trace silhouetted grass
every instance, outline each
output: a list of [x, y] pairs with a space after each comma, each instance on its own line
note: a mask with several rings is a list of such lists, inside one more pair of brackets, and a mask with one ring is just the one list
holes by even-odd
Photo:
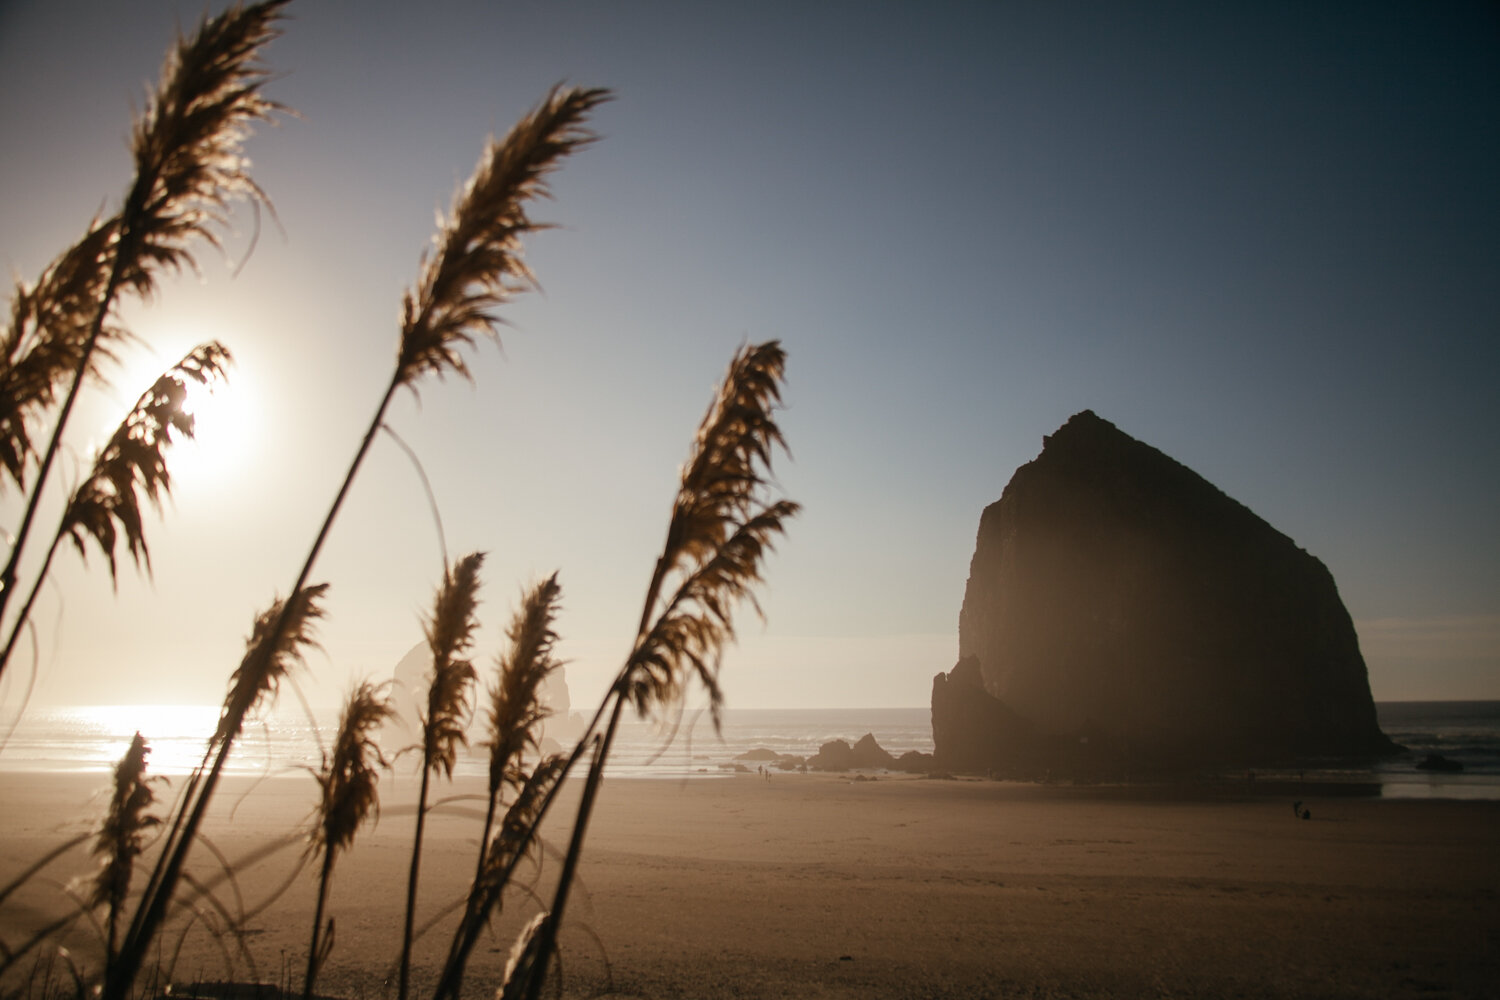
[[[232, 864], [202, 833], [228, 758], [247, 724], [274, 702], [282, 685], [304, 668], [330, 585], [308, 581], [396, 391], [417, 391], [424, 376], [469, 375], [465, 354], [502, 322], [495, 311], [535, 282], [522, 256], [522, 238], [544, 227], [528, 213], [562, 159], [594, 140], [584, 124], [608, 91], [556, 87], [501, 140], [491, 140], [422, 259], [416, 284], [404, 296], [392, 375], [289, 591], [256, 618], [200, 765], [186, 778], [164, 816], [154, 815], [155, 794], [145, 775], [147, 739], [138, 733], [117, 770], [112, 806], [95, 839], [101, 866], [71, 911], [17, 943], [0, 942], [0, 977], [35, 952], [30, 978], [9, 991], [33, 998], [62, 993], [116, 1000], [154, 994], [192, 926], [207, 928], [232, 975], [238, 961], [259, 981], [245, 925], [281, 895], [247, 908]], [[551, 902], [531, 919], [512, 952], [500, 994], [536, 997], [556, 960], [557, 940], [601, 778], [626, 704], [645, 715], [678, 713], [689, 684], [702, 684], [718, 725], [720, 660], [740, 601], [752, 603], [765, 557], [797, 505], [775, 497], [769, 474], [772, 452], [784, 444], [774, 419], [786, 355], [773, 341], [737, 351], [689, 451], [630, 652], [582, 736], [568, 754], [541, 755], [542, 687], [554, 669], [560, 589], [556, 573], [524, 592], [485, 698], [488, 779], [473, 878], [452, 919], [452, 939], [435, 987], [435, 999], [458, 998], [473, 947], [504, 899], [520, 864], [538, 849], [543, 824], [569, 772], [587, 756], [582, 795]], [[275, 34], [287, 0], [269, 0], [207, 19], [170, 53], [160, 83], [131, 135], [137, 173], [118, 214], [98, 220], [31, 285], [18, 287], [0, 350], [0, 465], [12, 486], [27, 491], [26, 510], [0, 581], [0, 620], [4, 622], [24, 544], [76, 395], [104, 357], [129, 345], [130, 335], [109, 322], [121, 292], [149, 296], [160, 271], [194, 266], [192, 242], [209, 241], [233, 199], [267, 205], [239, 150], [251, 125], [280, 109], [261, 94], [260, 50]], [[193, 429], [184, 405], [187, 384], [221, 378], [229, 351], [211, 343], [197, 349], [147, 391], [75, 491], [23, 607], [10, 618], [2, 672], [62, 538], [98, 545], [114, 577], [118, 542], [149, 572], [141, 501], [156, 505], [171, 491], [165, 445]], [[389, 930], [400, 944], [398, 998], [408, 999], [424, 830], [433, 776], [450, 778], [474, 708], [481, 552], [444, 567], [432, 613], [423, 625], [432, 661], [418, 747], [421, 770], [403, 928]], [[381, 690], [366, 681], [350, 693], [332, 750], [315, 773], [320, 795], [301, 864], [318, 857], [317, 892], [300, 993], [309, 999], [335, 941], [328, 913], [333, 869], [363, 823], [379, 811], [378, 776], [387, 765], [374, 734], [392, 712]], [[52, 945], [80, 920], [98, 928], [98, 964]], [[62, 845], [0, 890], [0, 907], [23, 884], [88, 838]], [[211, 875], [191, 870], [188, 858], [201, 850], [212, 855]], [[46, 449], [33, 447], [38, 427], [51, 420]], [[285, 958], [279, 995], [295, 990]]]

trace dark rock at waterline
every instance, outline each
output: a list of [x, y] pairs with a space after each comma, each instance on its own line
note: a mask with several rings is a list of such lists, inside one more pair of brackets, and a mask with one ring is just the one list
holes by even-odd
[[851, 747], [847, 742], [841, 739], [824, 743], [817, 754], [807, 760], [808, 769], [828, 771], [844, 771], [854, 769], [878, 769], [895, 770], [897, 762], [894, 757], [878, 745], [872, 734], [867, 733]]
[[1415, 765], [1417, 769], [1436, 772], [1456, 773], [1464, 770], [1464, 766], [1460, 761], [1454, 760], [1443, 755], [1434, 753], [1425, 756]]
[[934, 769], [933, 754], [912, 750], [904, 753], [897, 759], [894, 766], [896, 770], [913, 773], [929, 773]]
[[797, 770], [806, 768], [806, 758], [792, 754], [781, 754], [766, 748], [755, 748], [734, 758], [739, 761], [760, 762], [768, 766], [785, 771]]
[[942, 767], [1030, 775], [1197, 768], [1224, 764], [1267, 765], [1310, 757], [1383, 755], [1398, 749], [1380, 732], [1354, 627], [1326, 567], [1287, 537], [1184, 466], [1086, 410], [1048, 437], [1038, 458], [1017, 470], [1000, 499], [983, 511], [960, 619], [960, 661], [951, 673], [935, 677], [932, 704], [936, 764]]
[[852, 747], [844, 740], [838, 739], [821, 744], [818, 753], [807, 759], [807, 766], [812, 770], [835, 771], [847, 770], [853, 767], [853, 756]]

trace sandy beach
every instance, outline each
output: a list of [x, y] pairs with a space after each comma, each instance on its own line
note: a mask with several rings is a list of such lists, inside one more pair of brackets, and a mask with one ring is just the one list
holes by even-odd
[[[1410, 801], [1306, 794], [1311, 820], [1295, 819], [1288, 796], [1221, 790], [1074, 788], [886, 776], [864, 782], [838, 775], [748, 775], [696, 781], [607, 781], [563, 937], [564, 994], [657, 997], [1493, 997], [1500, 972], [1500, 802]], [[383, 817], [339, 864], [331, 897], [337, 940], [319, 991], [350, 999], [394, 996], [387, 979], [397, 954], [416, 780], [404, 776], [385, 780]], [[288, 835], [310, 810], [316, 788], [306, 775], [228, 783], [208, 835], [239, 875], [217, 893], [228, 911], [255, 910], [292, 872], [302, 846]], [[85, 832], [102, 812], [105, 775], [0, 774], [0, 880], [74, 834]], [[230, 967], [218, 943], [199, 926], [184, 937], [175, 979], [299, 981], [315, 886], [307, 870], [275, 902], [245, 922], [253, 973], [242, 956]], [[433, 973], [453, 924], [438, 914], [461, 894], [474, 867], [478, 823], [472, 802], [457, 801], [433, 818], [424, 859], [420, 920], [439, 919], [417, 948], [422, 973]], [[10, 946], [59, 905], [59, 885], [91, 868], [81, 849], [60, 859], [0, 907], [0, 937]], [[516, 930], [537, 905], [517, 892], [470, 968], [467, 993], [491, 996]], [[84, 961], [97, 952], [88, 932], [67, 942]], [[212, 878], [214, 862], [206, 849], [195, 857], [199, 877]], [[546, 857], [538, 881], [545, 888], [559, 866]], [[454, 794], [478, 793], [477, 784], [459, 783]], [[559, 823], [548, 838], [559, 844], [567, 827]]]

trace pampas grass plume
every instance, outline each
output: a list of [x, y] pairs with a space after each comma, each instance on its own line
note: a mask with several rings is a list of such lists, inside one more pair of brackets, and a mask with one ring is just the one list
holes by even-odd
[[426, 638], [433, 657], [433, 671], [423, 723], [423, 765], [429, 769], [441, 769], [450, 779], [459, 746], [468, 744], [465, 734], [471, 686], [478, 676], [468, 654], [473, 645], [478, 601], [479, 573], [485, 554], [476, 552], [461, 558], [447, 574], [437, 594], [433, 613], [425, 625]]
[[84, 535], [91, 536], [107, 558], [112, 581], [117, 577], [116, 542], [121, 533], [136, 564], [150, 571], [150, 557], [143, 530], [142, 497], [160, 510], [163, 496], [170, 496], [172, 484], [165, 453], [175, 434], [192, 439], [196, 422], [187, 408], [189, 383], [208, 386], [221, 379], [232, 359], [228, 350], [216, 341], [193, 348], [178, 364], [161, 376], [140, 398], [96, 458], [88, 478], [74, 491], [59, 530], [69, 536], [81, 554], [85, 554]]
[[[714, 725], [719, 726], [722, 699], [717, 680], [720, 652], [734, 637], [732, 611], [741, 600], [761, 612], [752, 588], [761, 581], [760, 566], [776, 535], [784, 533], [784, 523], [801, 509], [794, 501], [766, 500], [773, 448], [786, 446], [772, 413], [780, 401], [779, 384], [785, 369], [785, 354], [778, 341], [745, 347], [733, 359], [723, 382], [700, 425], [688, 461], [684, 464], [662, 555], [648, 591], [640, 635], [624, 670], [625, 693], [641, 714], [676, 702], [687, 677], [695, 677], [707, 690]], [[652, 622], [665, 583], [678, 581]]]
[[92, 907], [107, 906], [106, 961], [112, 961], [116, 944], [118, 923], [128, 895], [135, 859], [142, 852], [145, 832], [160, 823], [160, 818], [146, 812], [156, 800], [146, 774], [149, 745], [138, 731], [115, 769], [112, 800], [92, 853], [102, 861], [88, 901]]
[[424, 255], [418, 286], [403, 297], [401, 340], [395, 382], [412, 388], [422, 373], [469, 375], [459, 348], [472, 346], [476, 336], [495, 336], [498, 321], [491, 311], [536, 282], [522, 258], [522, 236], [547, 227], [531, 220], [525, 208], [528, 200], [549, 195], [547, 176], [566, 155], [594, 140], [582, 124], [590, 111], [611, 96], [603, 89], [554, 88], [537, 108], [520, 120], [501, 141], [490, 141], [466, 187], [458, 195], [447, 219], [441, 218], [433, 249]]
[[222, 746], [237, 738], [245, 722], [263, 698], [276, 692], [281, 680], [286, 677], [294, 666], [303, 662], [304, 650], [309, 647], [318, 648], [312, 633], [316, 622], [325, 615], [320, 603], [327, 593], [328, 583], [303, 587], [286, 600], [279, 599], [254, 622], [244, 658], [231, 677], [230, 686], [212, 742]]
[[317, 974], [333, 945], [333, 919], [329, 919], [326, 932], [321, 924], [337, 854], [351, 847], [357, 830], [372, 813], [379, 817], [378, 786], [379, 770], [389, 766], [371, 734], [394, 713], [381, 686], [365, 681], [352, 691], [342, 712], [333, 751], [317, 776], [322, 794], [313, 835], [313, 847], [323, 852], [304, 983], [304, 997], [312, 997]]
[[552, 653], [558, 637], [551, 627], [556, 615], [561, 589], [555, 573], [525, 593], [521, 605], [507, 631], [509, 646], [500, 659], [498, 676], [490, 691], [488, 719], [490, 735], [489, 790], [492, 799], [504, 785], [517, 789], [527, 779], [520, 762], [526, 749], [538, 749], [539, 725], [550, 714], [540, 700], [541, 687], [559, 664]]
[[349, 696], [343, 709], [333, 750], [317, 777], [322, 792], [314, 841], [315, 845], [331, 852], [345, 850], [351, 845], [357, 830], [373, 812], [378, 818], [379, 808], [377, 788], [380, 770], [389, 766], [373, 736], [374, 731], [394, 714], [382, 687], [366, 681], [359, 684]]
[[125, 261], [120, 281], [145, 297], [154, 289], [153, 269], [195, 267], [187, 245], [195, 237], [220, 247], [213, 225], [223, 225], [229, 201], [243, 197], [268, 206], [269, 202], [248, 174], [250, 163], [242, 148], [255, 122], [273, 122], [273, 114], [287, 109], [263, 97], [260, 89], [268, 75], [256, 61], [262, 48], [279, 34], [276, 24], [289, 0], [270, 0], [246, 6], [236, 5], [215, 17], [205, 19], [191, 39], [180, 38], [164, 64], [162, 76], [132, 134], [132, 152], [137, 166], [137, 182], [123, 219], [122, 245], [133, 245], [137, 256]]

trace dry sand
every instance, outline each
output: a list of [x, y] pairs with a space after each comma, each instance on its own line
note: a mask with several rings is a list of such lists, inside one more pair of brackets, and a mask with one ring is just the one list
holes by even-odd
[[[1290, 795], [1191, 794], [1167, 789], [1065, 789], [1003, 783], [781, 774], [688, 781], [608, 781], [595, 818], [563, 939], [566, 994], [660, 997], [1495, 997], [1500, 990], [1500, 802], [1391, 801], [1306, 795], [1311, 821], [1294, 819]], [[394, 995], [386, 980], [398, 949], [415, 780], [386, 779], [384, 815], [338, 867], [331, 903], [337, 942], [319, 992], [374, 1000]], [[257, 861], [244, 860], [286, 834], [311, 807], [315, 785], [307, 776], [231, 784], [208, 834], [239, 871], [238, 892], [219, 891], [227, 907], [254, 906], [280, 884], [299, 852], [295, 845]], [[4, 879], [101, 814], [104, 776], [0, 774], [0, 879]], [[272, 906], [250, 920], [246, 940], [262, 980], [298, 982], [314, 891], [309, 871]], [[460, 896], [473, 867], [478, 820], [462, 802], [430, 824], [420, 909], [424, 920]], [[0, 939], [11, 945], [56, 903], [58, 882], [89, 869], [80, 852], [59, 861], [0, 907]], [[470, 968], [469, 994], [490, 996], [517, 926], [536, 906], [518, 892]], [[243, 962], [230, 971], [208, 934], [190, 932], [176, 969], [179, 980], [250, 979]], [[446, 945], [451, 916], [420, 942], [419, 959], [428, 975]], [[550, 857], [541, 868], [543, 886], [559, 867]], [[200, 876], [210, 875], [210, 854], [195, 859]], [[88, 938], [79, 936], [74, 954], [91, 956]]]

